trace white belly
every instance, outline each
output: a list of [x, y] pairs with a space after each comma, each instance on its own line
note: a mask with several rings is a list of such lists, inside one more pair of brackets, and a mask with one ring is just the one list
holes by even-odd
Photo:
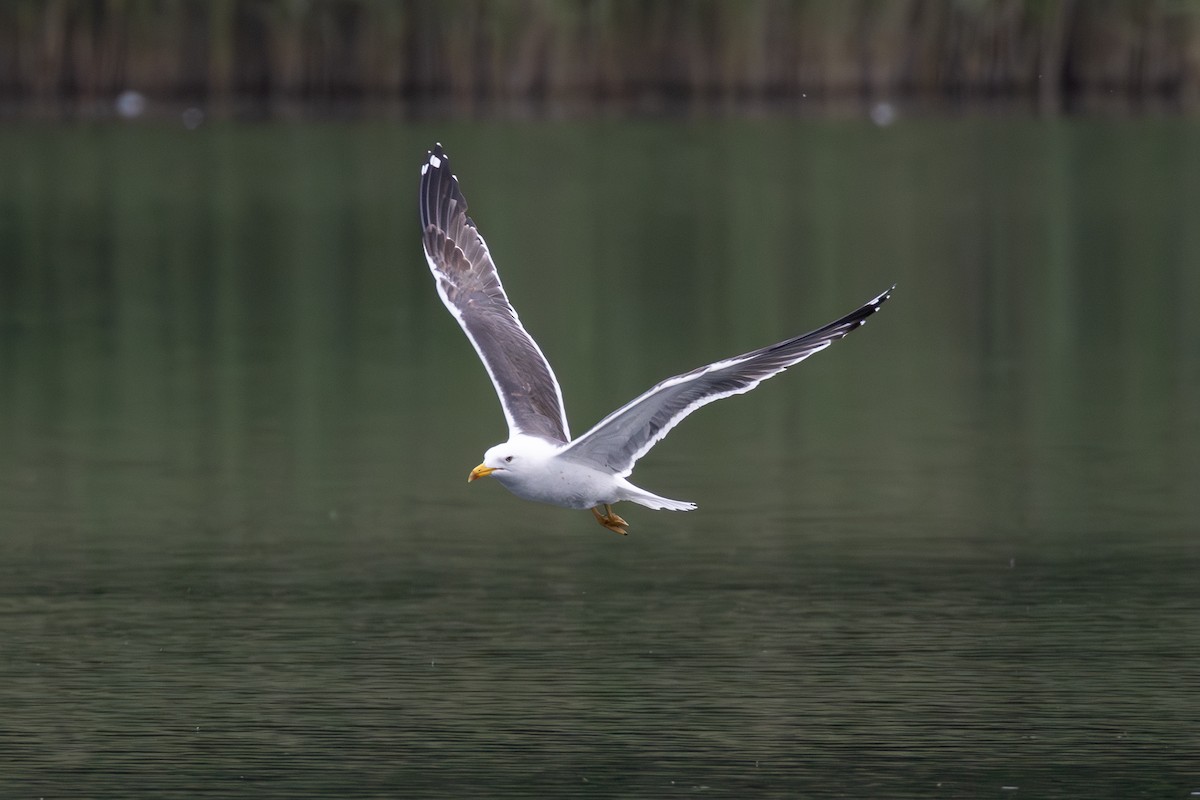
[[623, 499], [617, 477], [570, 461], [551, 458], [539, 465], [537, 470], [519, 474], [497, 472], [492, 474], [513, 494], [528, 500], [575, 509], [586, 509]]

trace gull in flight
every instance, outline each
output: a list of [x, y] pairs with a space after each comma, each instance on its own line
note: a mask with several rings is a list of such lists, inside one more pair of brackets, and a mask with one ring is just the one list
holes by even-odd
[[508, 425], [509, 440], [486, 451], [483, 462], [469, 473], [468, 482], [491, 475], [516, 496], [534, 501], [591, 512], [602, 526], [624, 536], [628, 524], [610, 508], [613, 503], [627, 500], [656, 510], [691, 511], [696, 504], [664, 498], [633, 485], [628, 479], [637, 461], [688, 415], [710, 402], [748, 391], [862, 326], [890, 296], [891, 288], [849, 314], [814, 331], [666, 379], [612, 413], [581, 436], [571, 439], [560, 386], [540, 347], [525, 330], [504, 291], [487, 245], [467, 213], [467, 204], [440, 143], [428, 153], [421, 168], [420, 203], [423, 248], [440, 297], [474, 346], [494, 385]]

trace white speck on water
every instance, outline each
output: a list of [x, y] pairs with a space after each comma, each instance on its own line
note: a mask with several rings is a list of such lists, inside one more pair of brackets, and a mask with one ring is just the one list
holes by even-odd
[[195, 130], [203, 123], [205, 116], [203, 110], [197, 107], [189, 107], [183, 111], [181, 117], [184, 127], [188, 130]]
[[145, 111], [146, 105], [146, 99], [141, 93], [133, 90], [127, 90], [120, 93], [116, 99], [115, 106], [118, 115], [125, 118], [134, 118], [139, 116]]
[[891, 103], [884, 101], [875, 104], [870, 111], [870, 118], [878, 127], [886, 127], [890, 125], [895, 121], [897, 114], [895, 108]]
[[1002, 791], [1015, 791], [1020, 787], [1008, 785], [1005, 785], [1000, 787]]

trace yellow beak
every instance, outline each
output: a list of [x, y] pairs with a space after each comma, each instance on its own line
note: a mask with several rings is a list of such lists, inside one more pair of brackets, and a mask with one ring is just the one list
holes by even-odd
[[468, 476], [468, 483], [482, 477], [486, 477], [496, 470], [483, 464], [481, 464], [473, 469]]

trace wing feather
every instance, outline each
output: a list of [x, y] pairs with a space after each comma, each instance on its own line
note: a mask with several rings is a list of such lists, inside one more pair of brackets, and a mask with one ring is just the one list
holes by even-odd
[[512, 435], [519, 433], [563, 443], [570, 438], [560, 386], [544, 354], [524, 328], [506, 295], [487, 246], [467, 212], [467, 204], [440, 143], [428, 154], [421, 170], [420, 207], [424, 251], [442, 300], [464, 331], [483, 362], [496, 391]]
[[608, 416], [561, 451], [560, 455], [625, 477], [631, 473], [635, 463], [687, 416], [704, 405], [726, 397], [750, 391], [763, 381], [822, 350], [864, 324], [890, 296], [893, 286], [853, 312], [812, 332], [745, 354], [717, 362], [665, 380]]

